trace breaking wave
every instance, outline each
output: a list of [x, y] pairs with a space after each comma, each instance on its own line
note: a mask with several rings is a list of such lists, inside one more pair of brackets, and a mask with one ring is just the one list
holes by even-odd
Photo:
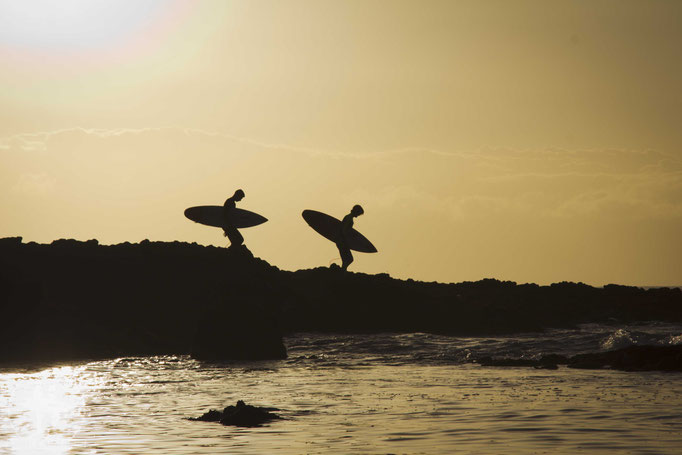
[[551, 329], [543, 332], [518, 334], [511, 336], [477, 337], [462, 337], [421, 333], [339, 334], [297, 334], [286, 337], [290, 363], [314, 363], [328, 366], [339, 365], [350, 366], [370, 363], [403, 364], [462, 364], [483, 356], [538, 359], [544, 355], [557, 354], [568, 356], [589, 352], [613, 350], [635, 345], [667, 345], [682, 344], [682, 325], [652, 323], [626, 326], [618, 326], [598, 324], [588, 324], [572, 329]]

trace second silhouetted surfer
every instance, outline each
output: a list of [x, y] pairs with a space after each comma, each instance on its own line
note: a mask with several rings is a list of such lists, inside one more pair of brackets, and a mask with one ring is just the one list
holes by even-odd
[[231, 216], [236, 207], [236, 203], [242, 200], [245, 196], [244, 190], [239, 189], [235, 191], [234, 195], [226, 200], [223, 206], [223, 220], [224, 222], [223, 227], [224, 235], [229, 239], [231, 243], [230, 247], [237, 247], [242, 245], [244, 241], [243, 237], [232, 221]]
[[319, 211], [307, 209], [302, 212], [302, 217], [310, 227], [323, 237], [335, 243], [341, 255], [343, 270], [347, 270], [348, 266], [353, 262], [353, 257], [350, 250], [366, 253], [375, 253], [378, 251], [371, 242], [359, 232], [353, 228], [353, 218], [363, 214], [364, 211], [360, 205], [355, 205], [349, 214], [341, 220]]

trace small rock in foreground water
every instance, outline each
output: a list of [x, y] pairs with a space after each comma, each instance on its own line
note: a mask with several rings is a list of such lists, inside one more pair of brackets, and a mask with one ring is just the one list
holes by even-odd
[[271, 412], [277, 410], [276, 408], [270, 408], [258, 407], [246, 404], [240, 399], [235, 406], [227, 406], [222, 412], [217, 410], [211, 410], [198, 418], [190, 418], [189, 420], [199, 421], [218, 422], [224, 425], [228, 425], [244, 427], [252, 427], [259, 426], [272, 420], [281, 419], [278, 415]]

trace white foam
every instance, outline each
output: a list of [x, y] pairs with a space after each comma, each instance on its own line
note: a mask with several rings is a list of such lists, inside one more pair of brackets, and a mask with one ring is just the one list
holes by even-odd
[[601, 348], [605, 350], [611, 350], [623, 348], [634, 345], [636, 342], [632, 337], [629, 331], [623, 329], [619, 329], [612, 334], [601, 343]]

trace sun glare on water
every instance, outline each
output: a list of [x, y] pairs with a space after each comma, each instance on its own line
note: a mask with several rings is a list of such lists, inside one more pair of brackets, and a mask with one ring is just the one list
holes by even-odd
[[59, 367], [48, 369], [38, 373], [7, 375], [0, 385], [0, 403], [14, 430], [6, 436], [13, 453], [22, 454], [34, 453], [49, 454], [67, 454], [71, 447], [70, 437], [77, 432], [76, 422], [85, 405], [84, 390], [93, 385], [87, 385], [79, 379], [80, 367]]

